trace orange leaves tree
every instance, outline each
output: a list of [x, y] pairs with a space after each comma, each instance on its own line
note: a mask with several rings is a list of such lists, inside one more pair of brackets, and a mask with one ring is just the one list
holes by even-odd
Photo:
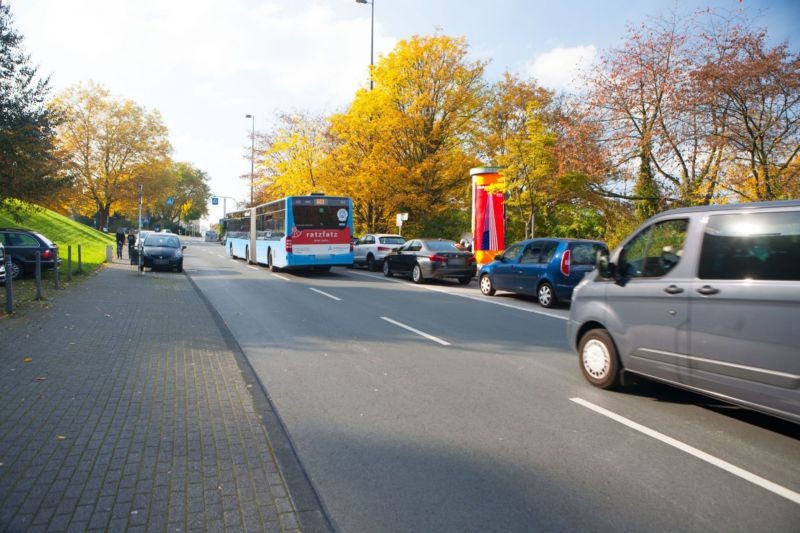
[[335, 157], [338, 182], [343, 184], [349, 180], [353, 197], [358, 205], [363, 199], [362, 219], [370, 229], [391, 229], [396, 212], [409, 212], [408, 230], [420, 235], [445, 235], [454, 237], [469, 226], [468, 201], [469, 168], [479, 162], [468, 150], [468, 138], [475, 129], [476, 120], [485, 100], [484, 62], [467, 60], [467, 46], [464, 39], [436, 35], [427, 37], [416, 37], [400, 42], [392, 52], [377, 63], [373, 70], [374, 91], [360, 90], [348, 110], [332, 119], [332, 132], [339, 144]]
[[138, 200], [138, 185], [143, 184], [147, 190], [151, 182], [160, 178], [169, 166], [170, 145], [167, 138], [167, 131], [158, 112], [149, 112], [129, 100], [115, 100], [105, 88], [91, 83], [86, 87], [78, 85], [66, 90], [51, 103], [63, 120], [58, 129], [58, 147], [65, 160], [65, 166], [75, 181], [70, 200], [73, 209], [84, 215], [98, 214], [100, 227], [107, 227], [109, 218], [114, 212], [133, 213]]

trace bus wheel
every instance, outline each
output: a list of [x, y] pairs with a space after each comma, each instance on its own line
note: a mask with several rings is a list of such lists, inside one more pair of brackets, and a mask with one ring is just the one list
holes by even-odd
[[233, 252], [233, 247], [232, 242], [229, 247], [229, 256], [234, 259], [236, 259], [236, 257]]
[[249, 246], [247, 246], [245, 250], [245, 258], [246, 264], [252, 264], [252, 263], [249, 252]]
[[274, 264], [274, 257], [271, 251], [270, 250], [269, 257], [269, 267], [272, 272], [278, 272], [279, 268]]

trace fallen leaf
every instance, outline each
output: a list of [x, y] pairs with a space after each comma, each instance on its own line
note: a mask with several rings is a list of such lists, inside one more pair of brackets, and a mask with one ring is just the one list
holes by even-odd
[[28, 363], [32, 362], [33, 359], [30, 357], [28, 357], [23, 359], [23, 362]]
[[43, 376], [40, 376], [35, 378], [37, 382], [38, 381], [43, 381], [47, 379], [47, 378]]
[[56, 440], [62, 441], [66, 439], [66, 437], [62, 435], [58, 435], [56, 438], [58, 439]]

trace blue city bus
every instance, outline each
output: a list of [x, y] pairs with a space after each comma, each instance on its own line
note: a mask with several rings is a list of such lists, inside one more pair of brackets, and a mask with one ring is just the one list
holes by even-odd
[[328, 270], [333, 266], [351, 266], [353, 262], [352, 236], [353, 232], [352, 199], [345, 197], [336, 197], [313, 194], [309, 196], [292, 196], [263, 204], [250, 209], [230, 213], [224, 221], [225, 243], [229, 256], [244, 259], [249, 263], [265, 264], [274, 271], [284, 269], [307, 269]]

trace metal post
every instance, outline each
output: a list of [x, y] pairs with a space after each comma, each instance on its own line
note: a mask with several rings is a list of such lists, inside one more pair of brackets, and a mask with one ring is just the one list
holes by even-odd
[[78, 245], [78, 266], [77, 271], [78, 273], [82, 273], [82, 261], [81, 254], [82, 250], [81, 245]]
[[59, 278], [59, 259], [58, 248], [56, 247], [54, 251], [54, 287], [56, 290], [60, 289]]
[[68, 245], [67, 271], [67, 281], [72, 281], [72, 249], [71, 245]]
[[12, 263], [10, 255], [6, 254], [5, 259], [5, 290], [6, 296], [5, 309], [7, 314], [13, 314], [13, 278]]
[[42, 290], [41, 267], [41, 252], [36, 250], [35, 255], [35, 290], [36, 288], [35, 300], [42, 300]]

